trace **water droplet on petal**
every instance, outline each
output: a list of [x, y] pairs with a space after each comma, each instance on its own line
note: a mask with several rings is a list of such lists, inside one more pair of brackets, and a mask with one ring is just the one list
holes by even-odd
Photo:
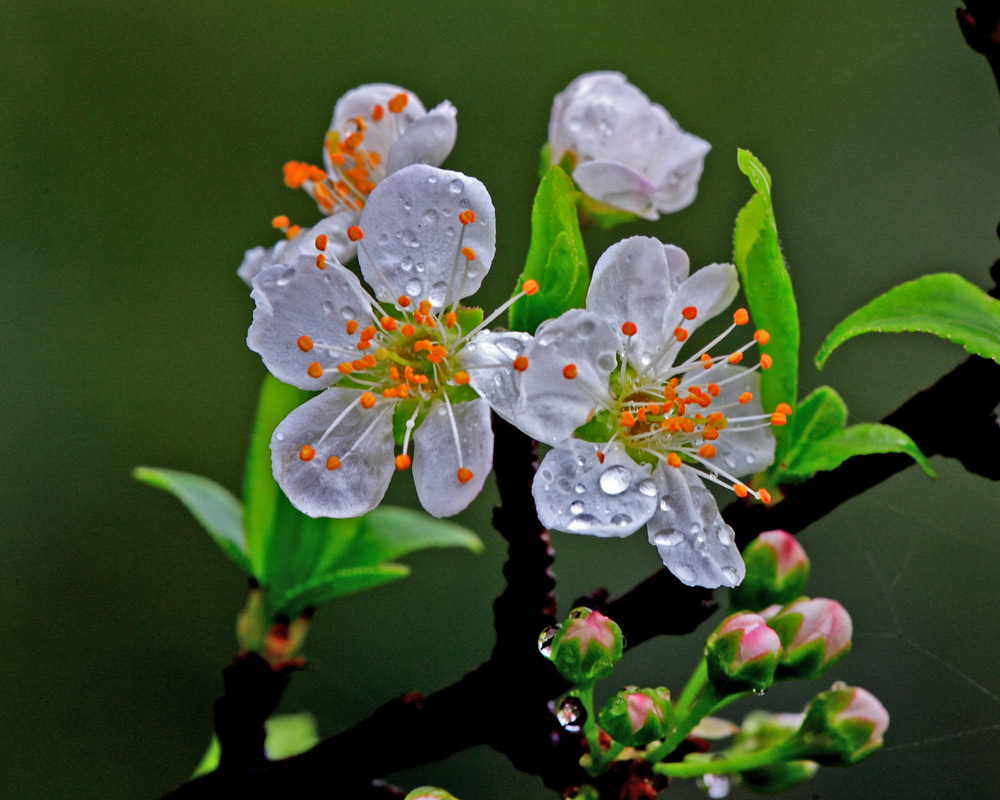
[[557, 483], [559, 490], [565, 493], [569, 493], [571, 490], [571, 485], [569, 479], [564, 476], [558, 479]]
[[324, 311], [328, 314], [333, 315], [335, 312], [335, 310], [332, 302], [328, 300], [325, 300], [322, 305]]
[[581, 483], [574, 486], [574, 491], [579, 494], [582, 494], [586, 492], [586, 486]]
[[432, 175], [428, 177], [428, 182], [431, 184], [435, 184], [437, 181], [437, 177], [433, 175]]
[[656, 482], [651, 479], [645, 479], [638, 485], [639, 492], [646, 496], [653, 497], [657, 492]]
[[549, 626], [538, 636], [538, 648], [540, 653], [547, 658], [551, 657], [552, 643], [561, 626]]
[[727, 526], [723, 525], [716, 531], [717, 538], [722, 545], [727, 546], [731, 545], [733, 541], [731, 529]]
[[344, 305], [341, 309], [341, 316], [346, 320], [355, 319], [361, 315], [357, 313], [354, 309], [349, 306]]
[[422, 289], [422, 283], [418, 280], [415, 279], [408, 282], [405, 287], [406, 292], [411, 298], [414, 297], [420, 296]]
[[443, 282], [436, 282], [430, 287], [429, 296], [428, 298], [434, 306], [443, 306], [445, 303], [445, 294], [447, 290], [447, 285]]
[[597, 518], [587, 514], [582, 514], [567, 523], [567, 529], [571, 532], [587, 532], [594, 527], [599, 525]]
[[277, 441], [282, 442], [285, 440], [285, 436], [282, 432], [277, 432], [275, 437]]
[[591, 320], [584, 320], [577, 326], [577, 335], [581, 337], [588, 337], [592, 335], [596, 328], [596, 324]]
[[436, 210], [432, 209], [428, 209], [423, 212], [423, 218], [426, 222], [431, 224], [435, 223], [438, 219], [438, 214]]
[[728, 566], [721, 569], [728, 586], [736, 586], [739, 581], [739, 576], [737, 570], [732, 567]]
[[578, 466], [583, 467], [586, 463], [586, 459], [584, 456], [580, 455], [581, 456], [577, 456], [577, 462]]
[[670, 508], [667, 498], [663, 497], [660, 501], [659, 506], [661, 511], [665, 513], [669, 513], [671, 509]]
[[585, 505], [582, 501], [578, 500], [573, 502], [570, 506], [570, 510], [573, 514], [578, 515], [582, 513], [585, 509]]
[[456, 179], [451, 181], [449, 185], [449, 190], [453, 193], [457, 194], [463, 191], [464, 187], [464, 182], [458, 179]]
[[695, 522], [690, 525], [689, 530], [692, 535], [696, 535], [701, 533], [702, 527], [699, 523]]
[[695, 574], [689, 567], [682, 565], [673, 568], [674, 575], [682, 582], [689, 585], [695, 582]]
[[277, 286], [281, 287], [287, 285], [294, 277], [296, 273], [295, 267], [289, 266], [284, 269], [275, 281]]
[[726, 466], [730, 469], [735, 469], [736, 465], [736, 461], [734, 457], [730, 455], [728, 455], [724, 458]]
[[537, 340], [539, 345], [543, 346], [547, 346], [551, 344], [554, 339], [554, 335], [550, 333], [546, 333], [541, 336]]
[[652, 360], [651, 356], [647, 354], [643, 354], [640, 358], [640, 364], [644, 367], [649, 366]]
[[597, 364], [600, 369], [604, 371], [611, 371], [615, 369], [617, 365], [617, 360], [614, 354], [604, 353], [598, 357]]
[[388, 244], [389, 238], [388, 234], [383, 232], [378, 235], [377, 240], [380, 245], [384, 246]]
[[403, 204], [403, 209], [407, 211], [411, 210], [413, 204], [409, 201], [405, 201]]
[[627, 468], [621, 465], [615, 465], [605, 470], [600, 477], [599, 482], [600, 488], [606, 493], [610, 495], [618, 495], [625, 491], [629, 486], [631, 482], [631, 474]]
[[412, 257], [408, 256], [404, 256], [400, 261], [400, 265], [401, 269], [408, 272], [412, 270], [414, 262]]
[[618, 514], [613, 516], [610, 521], [612, 525], [623, 528], [632, 524], [632, 517], [626, 514]]
[[562, 727], [569, 732], [578, 732], [586, 717], [586, 712], [580, 700], [573, 696], [569, 696], [562, 699], [559, 703], [556, 713], [556, 717]]
[[659, 536], [655, 539], [656, 544], [668, 546], [676, 546], [684, 541], [684, 536], [679, 532], [674, 531], [668, 534]]
[[547, 467], [541, 469], [539, 473], [543, 480], [550, 483], [553, 479], [553, 474], [551, 470]]

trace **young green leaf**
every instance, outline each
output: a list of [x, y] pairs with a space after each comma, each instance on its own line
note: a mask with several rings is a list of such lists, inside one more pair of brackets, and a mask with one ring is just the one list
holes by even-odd
[[309, 607], [315, 607], [323, 603], [344, 595], [354, 593], [406, 577], [410, 572], [409, 567], [401, 564], [385, 563], [380, 565], [338, 569], [312, 578], [275, 595], [270, 601], [275, 612], [285, 613], [290, 617], [296, 616]]
[[[739, 149], [738, 164], [741, 171], [747, 175], [756, 192], [737, 217], [734, 232], [734, 259], [754, 326], [770, 333], [770, 341], [759, 350], [771, 356], [774, 365], [769, 369], [761, 371], [761, 399], [765, 411], [771, 412], [779, 403], [796, 404], [798, 372], [799, 329], [796, 304], [789, 275], [780, 249], [771, 198], [771, 181], [767, 169], [748, 151]], [[781, 429], [776, 429], [777, 455], [781, 457], [788, 434]]]
[[577, 215], [577, 205], [581, 196], [568, 176], [559, 166], [553, 166], [541, 180], [532, 208], [532, 235], [524, 269], [516, 284], [516, 291], [520, 291], [525, 280], [532, 279], [538, 282], [540, 288], [535, 294], [522, 298], [511, 307], [509, 318], [511, 329], [532, 333], [542, 321], [559, 315], [570, 308], [581, 307], [585, 301], [589, 275], [589, 271]]
[[206, 477], [173, 470], [138, 466], [133, 472], [135, 478], [157, 488], [170, 492], [182, 502], [228, 557], [244, 572], [251, 574], [251, 565], [247, 556], [243, 530], [243, 510], [240, 503], [228, 490]]
[[834, 469], [851, 456], [895, 452], [909, 454], [931, 478], [936, 477], [928, 461], [908, 435], [892, 426], [877, 424], [858, 424], [846, 428], [847, 408], [837, 392], [830, 387], [824, 386], [816, 389], [801, 402], [790, 417], [786, 427], [787, 445], [781, 459], [773, 465], [768, 474], [769, 484], [790, 483], [810, 478], [815, 472]]
[[[316, 745], [320, 739], [315, 718], [308, 713], [271, 716], [264, 724], [266, 733], [265, 748], [268, 759], [279, 760], [303, 753]], [[192, 776], [192, 779], [213, 771], [218, 767], [221, 754], [221, 747], [217, 736], [213, 736], [208, 749]]]
[[889, 290], [853, 313], [833, 329], [821, 346], [815, 359], [818, 368], [822, 368], [828, 357], [840, 344], [857, 335], [872, 332], [921, 332], [930, 333], [961, 345], [970, 353], [1000, 362], [1000, 300], [994, 299], [958, 275], [949, 273], [936, 273], [904, 283]]
[[270, 541], [273, 536], [283, 534], [293, 515], [303, 516], [290, 506], [272, 476], [271, 464], [270, 439], [278, 423], [297, 406], [309, 399], [310, 394], [281, 382], [268, 374], [262, 385], [245, 468], [243, 491], [246, 548], [254, 573], [262, 583], [268, 584], [267, 566]]
[[475, 553], [483, 552], [483, 544], [477, 535], [467, 528], [452, 522], [431, 517], [425, 513], [397, 507], [381, 506], [360, 519], [361, 528], [349, 549], [342, 553], [336, 563], [338, 567], [373, 565], [403, 556], [409, 553], [426, 548], [463, 547]]

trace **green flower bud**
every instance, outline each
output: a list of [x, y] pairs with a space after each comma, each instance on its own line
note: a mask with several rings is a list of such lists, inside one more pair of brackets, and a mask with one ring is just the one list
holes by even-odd
[[612, 696], [600, 711], [598, 717], [600, 726], [615, 740], [630, 747], [641, 747], [655, 740], [664, 738], [671, 727], [673, 715], [669, 692], [666, 688], [642, 689], [633, 686], [624, 688]]
[[778, 636], [760, 615], [748, 613], [740, 613], [728, 617], [708, 638], [705, 649], [709, 680], [712, 686], [719, 694], [726, 695], [752, 690], [761, 692], [772, 684], [781, 648], [781, 644]]
[[799, 597], [804, 590], [810, 567], [809, 559], [796, 538], [782, 530], [763, 532], [744, 549], [743, 556], [746, 567], [746, 576], [740, 585], [731, 589], [731, 608], [759, 611], [775, 603], [784, 605]]
[[866, 690], [836, 682], [831, 689], [816, 696], [806, 709], [806, 715], [801, 727], [788, 741], [798, 746], [801, 754], [822, 764], [845, 765], [856, 763], [879, 749], [883, 742], [882, 737], [889, 724], [889, 714], [879, 701]]
[[600, 612], [586, 608], [577, 608], [572, 611], [569, 617], [552, 639], [549, 657], [563, 677], [574, 684], [586, 684], [610, 675], [615, 665], [621, 658], [624, 643], [621, 631], [618, 625]]

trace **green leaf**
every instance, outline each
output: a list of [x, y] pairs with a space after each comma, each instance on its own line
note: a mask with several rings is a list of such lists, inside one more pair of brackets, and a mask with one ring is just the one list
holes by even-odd
[[[765, 411], [771, 411], [780, 403], [797, 404], [799, 329], [796, 304], [789, 275], [780, 248], [771, 197], [771, 180], [766, 168], [748, 151], [741, 149], [737, 151], [740, 171], [747, 175], [756, 192], [737, 217], [734, 232], [734, 259], [754, 326], [770, 333], [770, 341], [758, 349], [772, 357], [774, 366], [761, 372], [761, 399]], [[777, 457], [781, 457], [788, 439], [787, 431], [776, 429]]]
[[577, 216], [577, 204], [581, 196], [564, 170], [554, 165], [541, 180], [532, 208], [532, 235], [524, 269], [517, 282], [515, 292], [519, 291], [525, 280], [532, 279], [538, 282], [540, 288], [534, 295], [523, 297], [512, 306], [509, 313], [510, 328], [533, 333], [541, 322], [584, 304], [589, 278], [589, 270]]
[[425, 548], [462, 547], [476, 553], [482, 552], [483, 544], [477, 535], [467, 528], [452, 522], [434, 518], [424, 513], [398, 507], [384, 506], [374, 510], [361, 519], [361, 529], [349, 549], [343, 552], [336, 563], [338, 567], [357, 567], [378, 564]]
[[341, 596], [354, 593], [403, 578], [410, 574], [410, 568], [401, 564], [385, 563], [380, 565], [338, 569], [315, 577], [291, 587], [273, 597], [271, 603], [276, 612], [286, 613], [290, 617], [296, 616], [308, 607], [314, 607]]
[[183, 503], [228, 557], [243, 571], [251, 573], [250, 561], [247, 556], [243, 530], [243, 510], [240, 503], [228, 490], [206, 477], [173, 470], [138, 466], [133, 472], [135, 478], [157, 488], [170, 492]]
[[[265, 748], [268, 758], [272, 760], [281, 760], [304, 752], [315, 746], [319, 740], [317, 724], [315, 718], [310, 713], [298, 713], [271, 717], [265, 721], [265, 729], [266, 733]], [[207, 752], [193, 774], [192, 779], [213, 771], [218, 767], [221, 754], [221, 748], [217, 737], [213, 736]]]
[[294, 515], [303, 516], [291, 507], [273, 478], [271, 467], [270, 438], [279, 422], [296, 407], [310, 398], [311, 394], [283, 383], [268, 374], [262, 385], [245, 468], [243, 491], [246, 549], [255, 576], [265, 585], [269, 585], [268, 554], [272, 538], [289, 526]]
[[840, 344], [857, 335], [872, 332], [921, 332], [930, 333], [959, 344], [970, 353], [1000, 362], [1000, 301], [991, 297], [957, 274], [939, 273], [925, 276], [892, 288], [850, 315], [833, 329], [821, 346], [816, 357], [817, 368], [822, 368], [828, 357]]
[[824, 386], [813, 391], [792, 414], [787, 425], [787, 447], [783, 456], [769, 471], [769, 484], [791, 483], [807, 479], [817, 472], [834, 469], [849, 458], [860, 455], [895, 452], [910, 455], [930, 478], [934, 478], [935, 474], [927, 459], [908, 435], [892, 426], [880, 424], [860, 424], [846, 427], [847, 407], [834, 389]]

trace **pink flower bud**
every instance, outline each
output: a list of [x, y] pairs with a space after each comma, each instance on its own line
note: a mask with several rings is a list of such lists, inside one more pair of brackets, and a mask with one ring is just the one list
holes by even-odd
[[783, 609], [769, 621], [781, 638], [785, 651], [779, 667], [778, 677], [814, 678], [831, 667], [850, 650], [853, 628], [851, 618], [845, 609], [836, 601], [823, 598], [800, 598]]
[[709, 638], [706, 644], [706, 655], [709, 678], [716, 690], [728, 694], [749, 690], [763, 690], [772, 683], [778, 658], [782, 650], [779, 636], [759, 614], [741, 613], [729, 616]]
[[623, 648], [623, 639], [621, 631], [617, 624], [598, 611], [585, 608], [579, 608], [572, 611], [553, 639], [549, 656], [562, 676], [572, 683], [581, 684], [608, 676], [621, 656]]
[[809, 571], [809, 560], [795, 537], [781, 530], [763, 532], [745, 548], [743, 555], [746, 566], [746, 576], [743, 582], [731, 591], [733, 608], [742, 608], [756, 611], [774, 603], [787, 603], [800, 595], [805, 587]]
[[889, 723], [889, 714], [876, 698], [865, 690], [837, 682], [831, 689], [816, 696], [808, 706], [803, 724], [790, 741], [797, 743], [801, 756], [827, 764], [851, 764], [861, 760], [880, 748]]
[[858, 687], [854, 687], [851, 699], [841, 712], [834, 717], [836, 721], [858, 720], [872, 724], [872, 730], [865, 747], [880, 746], [883, 742], [883, 735], [889, 726], [889, 716], [888, 712], [878, 699], [865, 689]]
[[623, 689], [612, 696], [599, 713], [599, 721], [602, 728], [616, 741], [634, 747], [640, 747], [665, 736], [672, 720], [672, 710], [669, 691], [664, 688], [642, 689], [632, 686]]
[[777, 576], [779, 580], [783, 579], [794, 569], [803, 565], [808, 566], [809, 560], [802, 546], [794, 536], [782, 530], [773, 530], [759, 534], [758, 539], [772, 548], [775, 554], [777, 570]]

